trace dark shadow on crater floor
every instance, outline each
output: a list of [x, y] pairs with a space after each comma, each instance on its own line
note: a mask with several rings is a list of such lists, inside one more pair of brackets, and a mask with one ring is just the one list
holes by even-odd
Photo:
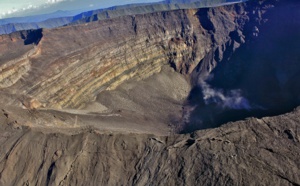
[[[259, 37], [251, 37], [251, 32], [246, 33], [247, 43], [233, 53], [229, 60], [220, 61], [218, 66], [212, 72], [213, 78], [205, 82], [214, 90], [223, 90], [224, 92], [232, 90], [240, 90], [243, 97], [247, 99], [251, 106], [251, 109], [236, 109], [224, 108], [217, 103], [204, 104], [202, 89], [200, 85], [192, 90], [188, 99], [188, 107], [194, 108], [190, 114], [189, 119], [181, 133], [187, 133], [197, 130], [218, 127], [223, 124], [232, 121], [242, 120], [248, 117], [256, 117], [273, 116], [289, 112], [300, 105], [300, 39], [299, 31], [300, 29], [300, 14], [296, 7], [285, 7], [279, 8], [275, 11], [271, 11], [268, 15], [269, 21], [264, 25], [259, 28], [260, 32]], [[249, 26], [248, 30], [252, 29]]]
[[[278, 104], [271, 108], [253, 108], [249, 110], [245, 109], [236, 109], [224, 108], [219, 105], [215, 104], [207, 104], [209, 105], [204, 104], [203, 100], [200, 100], [200, 102], [193, 110], [190, 114], [189, 120], [185, 125], [183, 129], [180, 133], [189, 133], [194, 131], [199, 130], [218, 127], [225, 123], [237, 121], [242, 120], [246, 118], [251, 117], [261, 118], [267, 116], [274, 116], [289, 112], [299, 105], [299, 102], [289, 103], [287, 102], [283, 105]], [[197, 96], [202, 95], [202, 91], [198, 89], [193, 91]], [[191, 97], [195, 97], [192, 94]]]

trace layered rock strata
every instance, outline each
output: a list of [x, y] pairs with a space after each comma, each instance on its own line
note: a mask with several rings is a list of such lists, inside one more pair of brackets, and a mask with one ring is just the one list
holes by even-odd
[[[162, 66], [170, 64], [179, 72], [183, 74], [189, 74], [205, 56], [214, 50], [213, 46], [225, 44], [229, 39], [229, 33], [237, 29], [236, 22], [240, 17], [236, 6], [230, 6], [211, 9], [189, 10], [182, 10], [124, 17], [85, 24], [41, 31], [42, 33], [21, 34], [16, 33], [9, 35], [1, 36], [3, 45], [16, 47], [13, 51], [9, 51], [0, 59], [2, 70], [9, 64], [10, 68], [25, 68], [20, 64], [25, 54], [28, 65], [22, 75], [15, 69], [16, 77], [19, 81], [14, 80], [7, 84], [10, 76], [2, 75], [1, 84], [6, 84], [6, 89], [1, 89], [12, 94], [27, 97], [26, 99], [34, 99], [47, 107], [58, 108], [79, 108], [84, 107], [85, 103], [95, 100], [97, 94], [104, 90], [111, 90], [130, 78], [143, 79], [161, 71]], [[203, 64], [203, 69], [209, 69], [216, 64]], [[20, 62], [14, 64], [8, 60], [13, 55], [15, 60]], [[210, 36], [213, 28], [215, 37]], [[212, 28], [207, 28], [210, 21]], [[24, 45], [19, 44], [24, 41]]]

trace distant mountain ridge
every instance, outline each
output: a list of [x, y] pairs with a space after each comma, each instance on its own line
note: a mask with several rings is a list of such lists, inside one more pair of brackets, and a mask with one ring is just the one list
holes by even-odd
[[72, 21], [70, 24], [72, 25], [76, 24], [80, 24], [94, 21], [106, 19], [119, 17], [127, 15], [144, 14], [162, 11], [167, 11], [171, 10], [200, 8], [209, 7], [220, 6], [228, 4], [238, 3], [247, 1], [249, 0], [168, 0], [157, 3], [145, 4], [140, 4], [132, 6], [133, 5], [127, 5], [123, 6], [113, 7], [109, 9], [101, 10], [97, 13], [91, 15], [91, 16], [84, 18]]
[[79, 10], [65, 11], [59, 10], [52, 13], [35, 15], [22, 17], [16, 17], [0, 19], [0, 25], [10, 24], [15, 23], [35, 23], [44, 21], [50, 19], [56, 18], [69, 17], [77, 15], [80, 13], [84, 12], [83, 10]]
[[[199, 8], [207, 7], [218, 6], [225, 4], [237, 3], [246, 1], [248, 0], [166, 0], [161, 2], [151, 3], [129, 4], [130, 5], [115, 6], [108, 8], [89, 11], [84, 12], [77, 14], [73, 16], [68, 16], [75, 13], [71, 11], [59, 11], [55, 13], [51, 14], [40, 15], [40, 19], [38, 16], [33, 16], [21, 18], [12, 18], [0, 20], [0, 35], [7, 34], [17, 31], [23, 30], [27, 30], [43, 28], [52, 28], [64, 26], [70, 24], [80, 24], [82, 23], [100, 20], [118, 17], [126, 15], [130, 15], [139, 14], [149, 13], [161, 11], [182, 9]], [[55, 18], [51, 18], [41, 21], [40, 20], [53, 16]], [[67, 16], [59, 16], [58, 17], [59, 13]], [[17, 19], [21, 20], [19, 23]], [[31, 23], [30, 20], [34, 20]]]

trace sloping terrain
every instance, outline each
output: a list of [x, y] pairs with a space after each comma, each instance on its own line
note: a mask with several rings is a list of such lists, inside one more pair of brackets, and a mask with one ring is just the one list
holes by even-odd
[[[1, 124], [0, 141], [1, 145], [0, 164], [0, 185], [7, 185], [196, 185], [300, 185], [300, 163], [299, 159], [300, 145], [299, 117], [300, 113], [299, 109], [289, 114], [275, 117], [258, 119], [252, 118], [244, 121], [227, 124], [219, 128], [199, 131], [185, 135], [157, 136], [149, 134], [128, 134], [105, 132], [92, 128], [78, 129], [33, 128], [21, 126], [14, 122], [7, 124]], [[10, 116], [1, 115], [0, 119], [8, 121], [15, 120]]]
[[24, 31], [0, 36], [0, 109], [0, 185], [300, 185], [299, 174], [300, 137], [299, 130], [300, 121], [299, 100], [299, 39], [300, 20], [299, 9], [300, 3], [296, 0], [281, 1], [273, 0], [255, 1], [219, 7], [156, 12], [148, 14], [130, 15], [59, 28]]

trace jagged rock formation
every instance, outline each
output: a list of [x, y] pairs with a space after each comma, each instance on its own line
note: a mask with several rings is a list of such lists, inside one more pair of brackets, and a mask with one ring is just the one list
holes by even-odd
[[[239, 70], [250, 76], [262, 77], [269, 64], [274, 70], [270, 70], [267, 82], [258, 86], [257, 91], [249, 91], [249, 106], [270, 106], [272, 99], [266, 99], [264, 104], [259, 100], [265, 90], [263, 85], [275, 85], [275, 90], [284, 96], [278, 98], [289, 98], [294, 96], [295, 102], [299, 101], [299, 86], [293, 79], [298, 79], [298, 64], [297, 41], [298, 37], [284, 41], [276, 40], [267, 34], [272, 30], [281, 29], [272, 36], [287, 38], [285, 32], [290, 27], [296, 29], [289, 32], [290, 36], [297, 36], [299, 25], [299, 2], [293, 0], [285, 1], [266, 0], [213, 8], [180, 10], [128, 16], [59, 28], [17, 32], [9, 35], [0, 36], [0, 92], [1, 96], [0, 133], [0, 185], [185, 185], [260, 185], [299, 185], [299, 121], [299, 108], [288, 114], [273, 117], [253, 118], [229, 123], [214, 129], [203, 130], [181, 135], [173, 133], [182, 129], [180, 124], [187, 123], [186, 132], [205, 127], [199, 126], [211, 119], [209, 112], [198, 113], [206, 106], [214, 111], [220, 106], [228, 106], [227, 100], [233, 101], [235, 109], [241, 103], [230, 97], [238, 95], [239, 100], [244, 100], [236, 91], [228, 96], [213, 87], [231, 90], [239, 88], [244, 92], [248, 88], [255, 89], [259, 79], [246, 78], [242, 84], [250, 87], [237, 86], [234, 82], [235, 78], [240, 78]], [[285, 56], [290, 56], [285, 64], [296, 64], [281, 71], [280, 64], [275, 57], [269, 58], [270, 51], [280, 50], [290, 42], [294, 46], [281, 52]], [[262, 61], [253, 61], [260, 50], [266, 52]], [[262, 46], [270, 41], [274, 41], [272, 50], [263, 50]], [[211, 97], [203, 94], [215, 90]], [[239, 111], [233, 109], [235, 115], [240, 115]], [[204, 122], [202, 116], [207, 116], [208, 120]], [[259, 99], [250, 99], [259, 94]], [[255, 44], [259, 44], [258, 49], [254, 50]], [[291, 100], [285, 99], [283, 105]], [[285, 22], [278, 22], [278, 17]], [[277, 97], [276, 93], [269, 97]], [[269, 107], [257, 109], [261, 111]], [[246, 51], [250, 48], [253, 53]], [[210, 73], [216, 77], [209, 77]], [[222, 78], [227, 81], [222, 83]]]

